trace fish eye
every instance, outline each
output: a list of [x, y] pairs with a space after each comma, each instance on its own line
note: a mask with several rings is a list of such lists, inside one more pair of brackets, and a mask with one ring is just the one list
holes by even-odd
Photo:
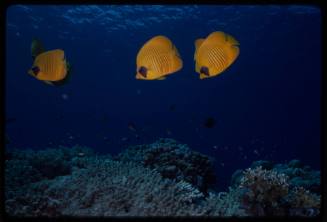
[[36, 77], [40, 71], [40, 68], [38, 66], [34, 66], [33, 68], [32, 66], [32, 72], [33, 72]]
[[140, 73], [145, 79], [147, 76], [147, 68], [143, 66], [141, 66], [138, 71], [138, 73]]
[[202, 66], [200, 70], [200, 74], [201, 73], [207, 76], [210, 76], [208, 67]]

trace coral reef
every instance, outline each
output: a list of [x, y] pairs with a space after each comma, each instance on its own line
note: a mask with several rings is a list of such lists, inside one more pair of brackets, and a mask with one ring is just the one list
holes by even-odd
[[142, 165], [151, 169], [155, 169], [165, 178], [188, 182], [201, 191], [206, 193], [209, 187], [216, 182], [216, 177], [213, 166], [213, 159], [200, 153], [193, 151], [185, 144], [180, 144], [176, 141], [172, 139], [161, 138], [154, 143], [147, 145], [132, 146], [125, 150], [116, 157], [117, 160], [128, 162], [132, 161], [134, 162], [141, 163]]
[[92, 149], [76, 145], [76, 146], [70, 148], [66, 147], [51, 148], [43, 150], [35, 151], [30, 149], [24, 150], [6, 150], [5, 185], [8, 191], [6, 194], [12, 190], [20, 189], [20, 187], [31, 182], [35, 182], [46, 179], [51, 179], [63, 175], [70, 175], [72, 168], [77, 164], [73, 164], [79, 159], [84, 159], [87, 157], [94, 155]]
[[[233, 176], [232, 183], [227, 192], [216, 192], [211, 189], [205, 189], [212, 183], [213, 172], [210, 158], [189, 149], [186, 145], [178, 143], [171, 139], [161, 139], [152, 144], [136, 146], [130, 148], [114, 158], [110, 155], [97, 155], [90, 149], [86, 147], [75, 146], [71, 148], [61, 147], [36, 151], [30, 150], [15, 150], [6, 152], [5, 172], [5, 207], [7, 214], [14, 216], [45, 216], [49, 217], [68, 216], [216, 216], [224, 217], [269, 216], [299, 216], [310, 217], [319, 215], [321, 206], [319, 193], [296, 184], [306, 184], [292, 181], [295, 177], [300, 181], [305, 181], [311, 178], [314, 182], [308, 182], [310, 188], [314, 184], [320, 186], [320, 181], [316, 179], [319, 174], [297, 161], [292, 161], [287, 164], [273, 164], [267, 161], [258, 161], [253, 163], [249, 169], [236, 171]], [[203, 182], [199, 185], [197, 177], [201, 177]], [[188, 167], [194, 171], [189, 172]]]
[[63, 215], [78, 216], [86, 216], [90, 215], [105, 216], [128, 216], [132, 215], [143, 216], [196, 215], [201, 214], [201, 207], [194, 203], [205, 200], [203, 194], [186, 182], [182, 181], [178, 182], [173, 182], [167, 179], [163, 179], [156, 171], [147, 168], [135, 163], [124, 163], [117, 161], [107, 160], [105, 161], [93, 159], [95, 160], [84, 169], [77, 169], [69, 176], [61, 176], [51, 180], [39, 182], [30, 185], [25, 192], [13, 198], [6, 200], [6, 208], [8, 213], [20, 216], [23, 215], [35, 216], [39, 215], [48, 216], [59, 216]]
[[247, 208], [248, 211], [253, 215], [261, 216], [268, 215], [280, 215], [285, 213], [279, 212], [283, 210], [282, 203], [283, 197], [287, 195], [289, 190], [288, 178], [285, 174], [280, 174], [275, 171], [262, 169], [262, 167], [260, 166], [253, 169], [250, 168], [244, 171], [243, 176], [240, 183], [239, 188], [246, 190], [242, 198], [243, 203]]
[[297, 186], [291, 187], [289, 178], [287, 175], [274, 170], [268, 170], [264, 169], [260, 166], [253, 169], [249, 168], [244, 171], [238, 188], [244, 191], [243, 195], [241, 195], [243, 207], [246, 209], [248, 214], [256, 216], [289, 216], [300, 215], [304, 210], [309, 212], [304, 216], [315, 216], [319, 214], [320, 204], [320, 196], [305, 189], [305, 188]]
[[[268, 170], [272, 170], [280, 174], [284, 174], [289, 178], [289, 182], [290, 188], [298, 187], [302, 187], [310, 191], [318, 194], [321, 193], [320, 178], [320, 171], [317, 171], [310, 168], [310, 166], [306, 166], [298, 160], [292, 160], [286, 164], [274, 164], [270, 161], [263, 160], [259, 160], [252, 163], [250, 167], [252, 169], [260, 166], [263, 169]], [[242, 175], [242, 170], [236, 170], [232, 176], [231, 183], [232, 186], [238, 186], [240, 182]]]

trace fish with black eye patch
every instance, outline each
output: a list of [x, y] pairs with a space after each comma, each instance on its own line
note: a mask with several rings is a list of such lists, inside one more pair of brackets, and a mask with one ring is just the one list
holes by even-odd
[[139, 75], [140, 73], [145, 79], [147, 76], [147, 68], [143, 66], [141, 66], [138, 71]]
[[200, 79], [210, 78], [219, 75], [225, 71], [229, 67], [233, 64], [239, 55], [240, 50], [239, 47], [239, 42], [235, 38], [228, 34], [220, 31], [215, 31], [205, 38], [200, 38], [195, 41], [195, 51], [194, 55], [195, 65], [195, 71], [201, 75], [199, 75]]
[[170, 39], [161, 35], [159, 35], [154, 37], [149, 40], [142, 46], [137, 55], [136, 60], [137, 72], [135, 78], [141, 80], [161, 80], [165, 79], [167, 75], [170, 75], [178, 71], [182, 68], [183, 64], [177, 49]]
[[204, 127], [209, 128], [213, 128], [216, 124], [216, 122], [214, 118], [212, 117], [210, 117], [206, 119], [203, 125]]

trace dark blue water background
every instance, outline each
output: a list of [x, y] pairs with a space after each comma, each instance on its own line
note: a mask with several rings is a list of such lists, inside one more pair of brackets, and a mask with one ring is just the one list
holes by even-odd
[[[77, 144], [88, 146], [99, 152], [116, 154], [130, 145], [150, 143], [161, 137], [170, 137], [187, 144], [195, 150], [214, 157], [220, 186], [225, 188], [229, 183], [231, 174], [238, 168], [246, 168], [254, 160], [264, 159], [283, 162], [296, 158], [315, 168], [320, 168], [320, 139], [321, 21], [319, 9], [305, 6], [146, 6], [77, 6], [30, 6], [16, 5], [7, 9], [6, 106], [6, 116], [17, 120], [6, 125], [6, 132], [10, 139], [9, 148], [27, 148], [42, 149], [60, 145], [69, 146]], [[217, 30], [232, 34], [240, 43], [240, 56], [230, 68], [218, 77], [200, 80], [194, 69], [194, 41]], [[159, 34], [169, 37], [179, 50], [184, 63], [183, 69], [163, 81], [140, 81], [135, 79], [136, 55], [141, 46], [152, 37]], [[30, 47], [33, 36], [40, 38], [47, 49], [63, 48], [73, 68], [71, 81], [64, 86], [54, 87], [37, 80], [26, 73], [32, 64]], [[215, 117], [217, 125], [210, 129], [203, 127], [203, 123], [207, 117]], [[130, 131], [127, 126], [131, 120], [135, 125], [138, 132]], [[175, 105], [174, 112], [169, 109], [170, 105]]]

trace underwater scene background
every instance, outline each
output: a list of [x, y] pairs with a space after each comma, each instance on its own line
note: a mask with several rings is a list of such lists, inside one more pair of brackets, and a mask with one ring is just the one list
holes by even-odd
[[[103, 216], [164, 215], [253, 216], [280, 215], [315, 216], [319, 214], [320, 201], [320, 121], [321, 67], [321, 20], [319, 8], [298, 5], [288, 6], [267, 5], [263, 6], [165, 5], [43, 5], [14, 5], [7, 8], [6, 23], [6, 64], [5, 87], [6, 127], [6, 167], [5, 171], [6, 199], [6, 210], [9, 215], [57, 216], [62, 215]], [[144, 43], [156, 35], [165, 35], [175, 44], [183, 61], [183, 68], [161, 81], [136, 80], [136, 55]], [[233, 64], [218, 76], [201, 80], [195, 70], [194, 55], [196, 38], [204, 38], [214, 31], [222, 31], [231, 35], [239, 42], [240, 54]], [[62, 86], [53, 86], [36, 79], [27, 73], [32, 66], [31, 45], [33, 38], [40, 38], [46, 50], [63, 49], [67, 60], [72, 66], [70, 79]], [[270, 188], [271, 197], [261, 190]]]

